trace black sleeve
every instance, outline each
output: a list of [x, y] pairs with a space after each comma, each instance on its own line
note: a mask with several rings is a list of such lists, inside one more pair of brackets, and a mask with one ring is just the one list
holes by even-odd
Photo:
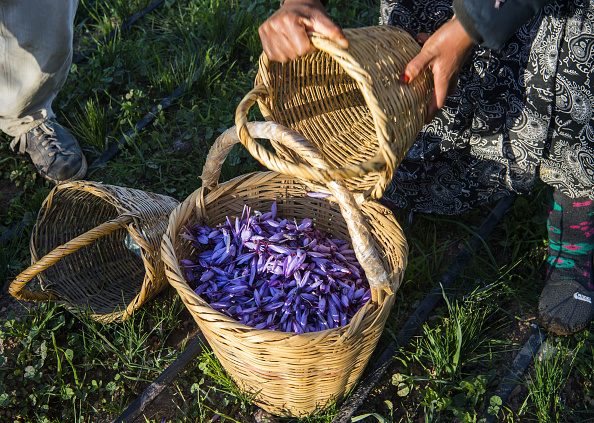
[[495, 50], [500, 49], [518, 29], [532, 17], [539, 12], [541, 8], [553, 0], [509, 0], [505, 1], [487, 0], [453, 0], [453, 8], [458, 19], [474, 42]]

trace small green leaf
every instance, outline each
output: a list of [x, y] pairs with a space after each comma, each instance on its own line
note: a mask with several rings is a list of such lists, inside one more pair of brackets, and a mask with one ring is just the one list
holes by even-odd
[[190, 393], [195, 394], [199, 392], [199, 384], [197, 383], [193, 383], [191, 387]]
[[25, 368], [25, 372], [24, 377], [27, 378], [33, 378], [35, 375], [37, 370], [32, 366], [30, 365], [26, 367]]
[[376, 413], [367, 413], [369, 414], [359, 415], [361, 416], [352, 417], [351, 422], [352, 423], [358, 422], [366, 418], [371, 416], [375, 417], [378, 421], [380, 423], [390, 423], [387, 419], [380, 415]]
[[502, 400], [499, 396], [495, 395], [490, 398], [490, 405], [495, 406], [501, 406], [502, 404]]
[[106, 390], [111, 394], [109, 395], [114, 395], [118, 388], [115, 382], [111, 381], [106, 386]]
[[9, 405], [10, 403], [10, 396], [6, 393], [4, 393], [0, 395], [0, 406], [5, 407]]

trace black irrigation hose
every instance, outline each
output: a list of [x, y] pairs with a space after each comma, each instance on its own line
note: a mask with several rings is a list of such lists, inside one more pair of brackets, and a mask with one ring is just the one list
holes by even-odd
[[[507, 399], [526, 369], [533, 359], [546, 336], [536, 325], [533, 325], [534, 331], [533, 333], [516, 357], [507, 373], [493, 395], [501, 398], [501, 405], [505, 404]], [[487, 409], [480, 420], [486, 423], [494, 423], [498, 413], [489, 414]]]
[[[114, 38], [118, 33], [127, 29], [134, 23], [139, 19], [149, 13], [157, 7], [161, 5], [166, 0], [155, 0], [147, 6], [136, 13], [124, 22], [120, 28], [116, 28], [103, 38], [101, 44], [108, 42]], [[73, 58], [72, 63], [77, 64], [84, 60], [86, 57], [98, 48], [98, 43], [93, 43], [92, 45], [82, 52], [78, 54]]]
[[199, 334], [197, 338], [181, 353], [177, 357], [145, 390], [134, 402], [129, 405], [126, 409], [113, 423], [130, 423], [140, 415], [144, 410], [173, 380], [192, 360], [196, 358], [203, 349], [207, 342], [203, 335]]
[[128, 140], [135, 136], [138, 132], [151, 122], [157, 116], [159, 112], [170, 106], [174, 100], [182, 95], [184, 91], [184, 86], [182, 85], [174, 90], [171, 94], [154, 107], [132, 128], [119, 138], [117, 143], [113, 143], [102, 155], [93, 162], [89, 168], [90, 171], [114, 157], [119, 152], [121, 148], [127, 144]]
[[469, 242], [460, 252], [453, 263], [441, 277], [427, 296], [406, 323], [397, 336], [383, 352], [367, 375], [359, 384], [354, 392], [343, 405], [331, 423], [346, 423], [350, 422], [353, 414], [362, 404], [381, 377], [391, 364], [398, 349], [406, 345], [442, 297], [442, 290], [449, 288], [468, 262], [471, 256], [489, 234], [516, 199], [515, 194], [501, 200], [486, 218]]

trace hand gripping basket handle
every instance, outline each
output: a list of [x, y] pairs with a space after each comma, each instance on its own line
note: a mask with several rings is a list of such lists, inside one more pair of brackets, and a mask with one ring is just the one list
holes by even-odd
[[[340, 181], [329, 181], [326, 185], [338, 203], [349, 228], [356, 256], [368, 279], [372, 292], [373, 298], [376, 302], [381, 291], [392, 294], [390, 278], [385, 269], [373, 244], [372, 238], [361, 211], [352, 194]], [[303, 137], [299, 133], [274, 122], [253, 122], [246, 125], [258, 138], [274, 140], [298, 153], [313, 166], [319, 167], [323, 170], [327, 165], [322, 155]], [[203, 185], [196, 199], [196, 211], [199, 216], [204, 210], [203, 201], [207, 191], [216, 186], [222, 165], [231, 148], [239, 141], [235, 128], [230, 128], [218, 137], [208, 154], [202, 175]]]
[[54, 249], [24, 271], [19, 274], [11, 284], [8, 291], [15, 297], [20, 300], [31, 301], [48, 301], [55, 298], [51, 293], [45, 292], [34, 292], [23, 289], [28, 282], [39, 273], [55, 264], [64, 257], [78, 250], [84, 246], [91, 244], [100, 237], [107, 235], [121, 228], [124, 228], [134, 220], [130, 215], [122, 215], [98, 226]]
[[[338, 181], [358, 177], [363, 177], [371, 173], [378, 172], [380, 177], [375, 186], [369, 193], [373, 199], [381, 197], [392, 177], [398, 158], [390, 145], [390, 136], [385, 129], [389, 127], [390, 119], [376, 97], [373, 93], [373, 78], [361, 65], [354, 56], [331, 40], [317, 33], [310, 32], [308, 35], [312, 44], [318, 49], [330, 55], [358, 85], [365, 99], [374, 121], [378, 144], [378, 150], [373, 157], [363, 163], [346, 165], [340, 168], [313, 169], [305, 165], [294, 164], [281, 159], [258, 144], [246, 129], [247, 113], [253, 104], [269, 94], [264, 84], [258, 85], [246, 95], [239, 105], [236, 112], [236, 124], [241, 142], [260, 163], [272, 170], [296, 177], [325, 184], [331, 181]], [[262, 55], [260, 59], [260, 66], [268, 68], [268, 59], [266, 55]], [[344, 34], [349, 38], [352, 34], [347, 30]]]

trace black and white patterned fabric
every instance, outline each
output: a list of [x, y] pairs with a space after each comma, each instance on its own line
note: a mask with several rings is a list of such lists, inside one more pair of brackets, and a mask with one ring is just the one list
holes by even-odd
[[[559, 189], [568, 197], [594, 197], [594, 128], [592, 118], [594, 102], [594, 89], [591, 76], [594, 59], [594, 7], [589, 0], [579, 1], [557, 1], [548, 5], [515, 33], [502, 49], [497, 52], [477, 46], [461, 72], [457, 92], [449, 97], [435, 119], [425, 126], [399, 168], [383, 199], [388, 205], [424, 212], [456, 214], [499, 199], [512, 193], [529, 193], [538, 177], [547, 184]], [[402, 27], [414, 36], [420, 32], [432, 33], [452, 16], [451, 1], [443, 0], [381, 0], [380, 23]]]

